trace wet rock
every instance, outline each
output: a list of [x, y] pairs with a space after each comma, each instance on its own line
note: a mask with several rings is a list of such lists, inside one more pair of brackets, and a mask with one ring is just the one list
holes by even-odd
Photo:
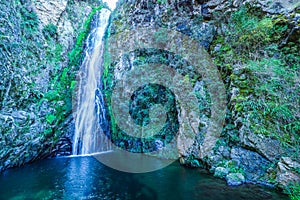
[[279, 141], [277, 140], [272, 139], [261, 134], [256, 134], [251, 131], [250, 130], [246, 125], [243, 125], [240, 130], [240, 140], [243, 146], [247, 148], [256, 149], [261, 155], [265, 156], [268, 160], [273, 161], [275, 161], [279, 159], [282, 153], [283, 152]]
[[229, 170], [223, 167], [217, 167], [215, 170], [214, 175], [215, 177], [224, 178], [228, 175], [229, 171]]
[[227, 184], [230, 186], [237, 186], [241, 185], [245, 182], [245, 178], [243, 174], [239, 173], [231, 173], [227, 175], [226, 178]]
[[271, 163], [266, 159], [257, 153], [252, 151], [248, 150], [238, 147], [234, 147], [231, 151], [231, 155], [232, 161], [234, 161], [237, 165], [239, 167], [243, 169], [245, 173], [245, 177], [247, 181], [251, 181], [255, 182], [260, 181], [266, 175], [267, 171], [267, 169]]
[[210, 169], [209, 170], [213, 173], [218, 165], [218, 164], [222, 163], [222, 162], [224, 159], [222, 156], [217, 154], [218, 155], [213, 155], [209, 157], [209, 161], [208, 162], [210, 166]]
[[284, 157], [282, 158], [281, 158], [277, 165], [277, 173], [276, 178], [277, 186], [283, 189], [284, 189], [291, 184], [300, 184], [300, 174], [295, 171], [300, 169], [300, 163], [297, 162], [288, 157]]
[[181, 165], [185, 165], [186, 164], [186, 160], [182, 157], [180, 157], [179, 161]]
[[6, 168], [10, 166], [11, 162], [11, 160], [6, 160], [4, 163], [4, 167], [6, 167]]

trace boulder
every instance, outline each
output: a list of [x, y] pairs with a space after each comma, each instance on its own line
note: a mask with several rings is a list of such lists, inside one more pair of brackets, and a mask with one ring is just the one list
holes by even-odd
[[276, 178], [277, 186], [283, 189], [284, 189], [291, 184], [300, 184], [300, 174], [295, 171], [300, 169], [300, 164], [297, 162], [288, 157], [284, 157], [282, 158], [281, 158], [277, 165], [277, 173]]
[[245, 178], [243, 174], [239, 173], [231, 173], [227, 175], [226, 178], [227, 184], [230, 186], [237, 186], [241, 185], [245, 182]]
[[251, 149], [254, 149], [270, 161], [275, 161], [279, 159], [283, 151], [280, 145], [279, 141], [263, 135], [261, 134], [256, 134], [251, 131], [246, 125], [242, 125], [240, 129], [240, 133], [239, 138], [240, 136], [240, 141], [243, 147]]
[[228, 175], [229, 171], [229, 170], [223, 167], [217, 167], [215, 170], [214, 175], [215, 177], [224, 178]]
[[231, 158], [237, 165], [239, 167], [243, 169], [245, 173], [245, 177], [247, 181], [258, 182], [267, 174], [267, 170], [269, 167], [271, 163], [266, 159], [257, 153], [240, 147], [235, 147], [231, 149]]

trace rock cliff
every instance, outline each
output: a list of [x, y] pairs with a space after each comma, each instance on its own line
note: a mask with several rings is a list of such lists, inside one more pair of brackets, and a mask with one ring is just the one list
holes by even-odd
[[[171, 66], [186, 77], [186, 81], [191, 81], [197, 96], [201, 113], [199, 131], [195, 131], [196, 138], [191, 148], [184, 149], [188, 140], [181, 140], [178, 145], [181, 163], [188, 166], [206, 168], [219, 177], [225, 178], [230, 185], [237, 185], [247, 182], [253, 182], [273, 185], [286, 189], [291, 184], [300, 182], [299, 135], [300, 130], [299, 89], [299, 52], [300, 14], [298, 1], [236, 0], [232, 1], [222, 0], [122, 0], [114, 12], [107, 37], [117, 35], [125, 30], [133, 30], [141, 26], [149, 29], [161, 27], [177, 31], [197, 41], [209, 54], [224, 83], [226, 91], [226, 112], [225, 121], [221, 136], [212, 152], [206, 152], [202, 147], [211, 113], [209, 95], [203, 79], [191, 68], [189, 62], [169, 52], [150, 49], [137, 50], [123, 57], [113, 65], [105, 67], [105, 91], [108, 108], [112, 88], [125, 72], [133, 69], [138, 65], [150, 63], [161, 63]], [[50, 156], [70, 154], [72, 142], [72, 91], [77, 70], [81, 60], [84, 40], [95, 8], [101, 5], [101, 1], [93, 0], [82, 1], [76, 0], [15, 0], [0, 2], [0, 25], [0, 72], [2, 76], [0, 83], [0, 171]], [[176, 106], [176, 99], [172, 92], [158, 86], [144, 88], [147, 92], [137, 91], [136, 96], [141, 95], [142, 98], [133, 99], [132, 104], [137, 106], [132, 108], [137, 124], [149, 123], [149, 110], [147, 106], [149, 99], [143, 98], [145, 94], [152, 95], [155, 101], [166, 104], [168, 108], [168, 123], [164, 130], [152, 141], [135, 140], [126, 136], [115, 124], [111, 115], [112, 139], [118, 146], [134, 152], [143, 152], [159, 149], [165, 141], [170, 142], [178, 130], [183, 111]], [[164, 90], [165, 95], [155, 96], [156, 92]], [[164, 40], [163, 35], [158, 34], [158, 38]], [[203, 157], [203, 151], [209, 155]]]
[[56, 0], [46, 1], [15, 0], [11, 1], [1, 1], [0, 5], [1, 13], [0, 44], [1, 62], [0, 99], [0, 172], [8, 168], [22, 165], [35, 160], [56, 155], [70, 155], [72, 146], [72, 118], [71, 113], [72, 89], [75, 79], [74, 73], [80, 64], [81, 52], [88, 27], [87, 21], [93, 9], [103, 4], [99, 1]]
[[[181, 156], [180, 163], [194, 167], [205, 167], [217, 176], [225, 177], [229, 184], [233, 185], [250, 182], [275, 185], [281, 188], [287, 188], [289, 184], [300, 182], [298, 167], [289, 167], [285, 160], [289, 160], [293, 166], [298, 166], [299, 162], [299, 80], [299, 52], [294, 51], [299, 47], [299, 28], [300, 18], [298, 1], [258, 1], [254, 0], [242, 1], [210, 0], [176, 1], [160, 0], [162, 1], [124, 0], [118, 7], [114, 13], [110, 29], [111, 38], [126, 30], [134, 30], [140, 27], [145, 27], [150, 30], [161, 27], [177, 31], [196, 40], [207, 50], [220, 73], [226, 88], [227, 98], [227, 113], [222, 133], [212, 154], [204, 158], [201, 154], [201, 148], [205, 134], [205, 126], [210, 123], [209, 114], [209, 109], [200, 110], [207, 114], [200, 119], [200, 127], [193, 145], [190, 149], [179, 149]], [[195, 76], [188, 69], [189, 64], [183, 62], [177, 57], [161, 51], [139, 49], [124, 56], [107, 69], [109, 73], [106, 77], [107, 97], [110, 98], [110, 91], [114, 85], [126, 71], [134, 70], [136, 66], [147, 63], [162, 63], [170, 66], [184, 74], [189, 74], [192, 81]], [[118, 145], [131, 151], [145, 151], [155, 144], [148, 141], [137, 141], [127, 136], [116, 126], [113, 130], [117, 135], [112, 137]], [[199, 107], [208, 107], [207, 98], [202, 91], [206, 91], [204, 82], [199, 77], [194, 80], [194, 90], [203, 97]], [[137, 143], [142, 144], [143, 148], [138, 150], [132, 144]], [[154, 139], [161, 142], [163, 137], [159, 135]], [[187, 141], [181, 140], [180, 146], [184, 146]], [[164, 131], [168, 136], [171, 131]], [[177, 113], [181, 112], [177, 106]]]

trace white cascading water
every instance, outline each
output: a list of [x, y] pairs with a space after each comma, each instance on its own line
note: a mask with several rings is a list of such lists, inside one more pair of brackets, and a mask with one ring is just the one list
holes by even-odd
[[87, 47], [85, 51], [85, 57], [80, 70], [81, 73], [78, 87], [76, 111], [74, 116], [75, 120], [75, 131], [73, 147], [73, 155], [83, 155], [106, 151], [110, 150], [110, 146], [106, 141], [105, 131], [109, 131], [106, 118], [102, 89], [101, 79], [103, 67], [103, 58], [104, 44], [103, 39], [107, 25], [108, 26], [110, 14], [111, 12], [107, 9], [102, 9], [101, 12], [96, 14], [95, 24], [93, 24], [92, 29], [87, 39], [86, 43]]

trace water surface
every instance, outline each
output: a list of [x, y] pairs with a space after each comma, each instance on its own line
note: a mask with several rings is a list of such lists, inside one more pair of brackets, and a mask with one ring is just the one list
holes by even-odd
[[151, 199], [173, 200], [180, 199], [223, 200], [249, 200], [266, 199], [283, 200], [288, 198], [268, 188], [249, 184], [238, 187], [231, 187], [227, 186], [225, 181], [215, 178], [199, 169], [190, 169], [181, 167], [177, 162], [161, 170], [153, 172], [141, 174], [133, 174], [117, 171], [105, 166], [97, 161], [94, 157], [70, 157], [68, 158], [59, 158], [43, 160], [20, 168], [11, 169], [4, 172], [0, 177], [0, 199], [26, 199], [30, 200], [35, 199], [142, 199], [144, 200]]

